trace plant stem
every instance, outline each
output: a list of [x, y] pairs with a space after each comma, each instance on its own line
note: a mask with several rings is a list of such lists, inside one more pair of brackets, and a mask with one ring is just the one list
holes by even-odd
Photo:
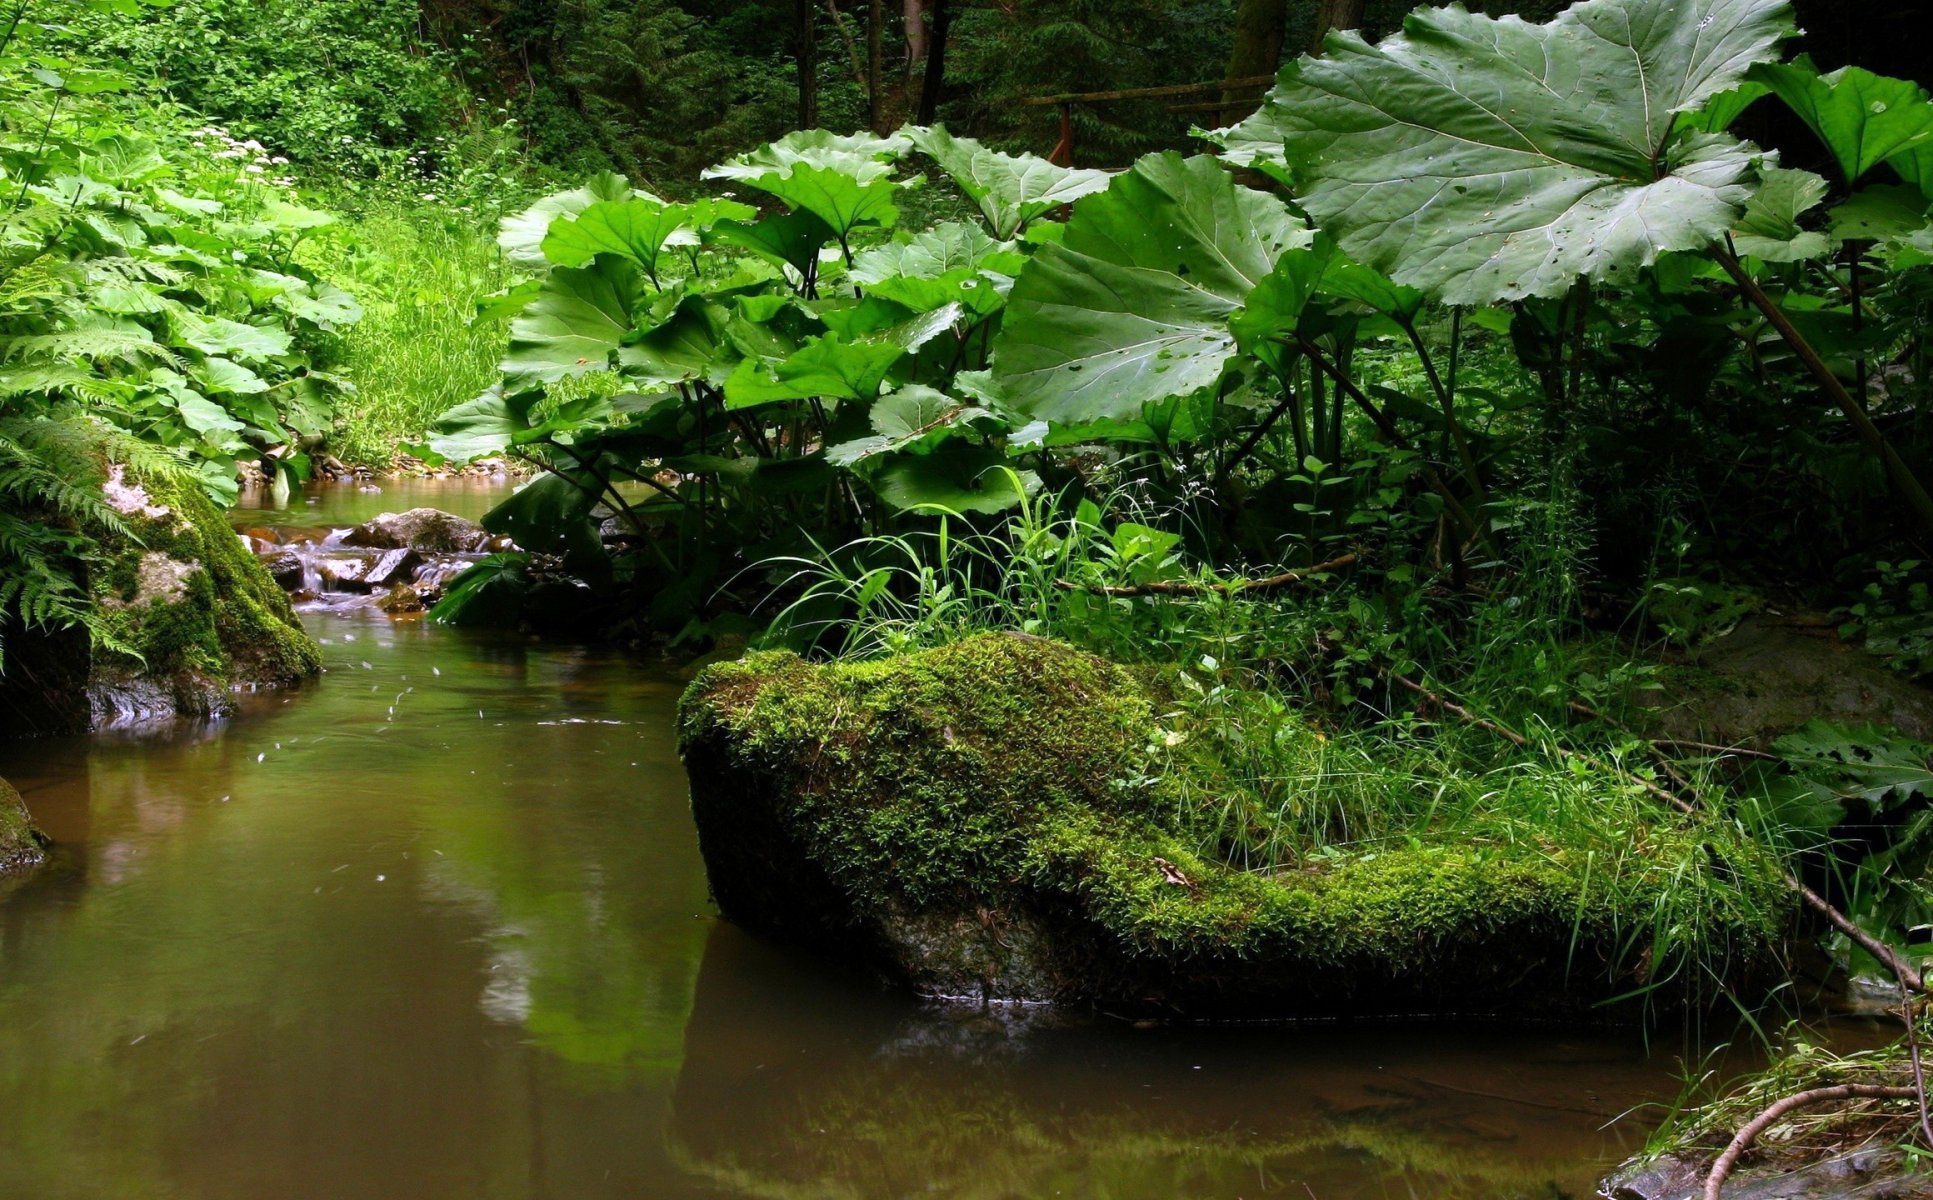
[[[1385, 412], [1381, 410], [1342, 372], [1322, 354], [1320, 348], [1306, 336], [1297, 334], [1301, 347], [1341, 390], [1346, 393], [1392, 443], [1403, 448], [1410, 448], [1409, 443]], [[1440, 496], [1452, 514], [1468, 533], [1488, 541], [1487, 534], [1458, 499], [1435, 467], [1424, 461], [1423, 470], [1427, 481]]]
[[1928, 529], [1933, 531], [1933, 500], [1898, 453], [1884, 437], [1857, 398], [1853, 396], [1775, 302], [1744, 269], [1733, 253], [1716, 243], [1710, 248], [1713, 256], [1791, 348], [1830, 397], [1837, 403], [1860, 437], [1884, 464], [1890, 479]]

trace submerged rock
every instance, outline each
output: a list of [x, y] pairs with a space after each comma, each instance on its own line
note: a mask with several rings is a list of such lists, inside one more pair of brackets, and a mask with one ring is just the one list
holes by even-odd
[[[1869, 1145], [1826, 1156], [1806, 1164], [1754, 1164], [1740, 1167], [1724, 1183], [1721, 1200], [1933, 1200], [1933, 1176], [1916, 1169], [1901, 1150], [1891, 1145]], [[1598, 1194], [1606, 1200], [1700, 1200], [1716, 1151], [1681, 1150], [1625, 1167], [1602, 1183]]]
[[33, 825], [19, 793], [5, 779], [0, 779], [0, 876], [27, 870], [45, 861], [46, 839]]
[[342, 539], [345, 545], [383, 549], [409, 549], [424, 553], [470, 552], [484, 548], [493, 539], [490, 534], [475, 523], [435, 508], [421, 507], [402, 512], [382, 514], [349, 531]]
[[87, 579], [102, 635], [92, 643], [83, 631], [34, 632], [9, 639], [7, 672], [0, 679], [0, 733], [34, 735], [153, 723], [185, 716], [220, 715], [230, 709], [237, 689], [291, 685], [320, 670], [319, 650], [303, 633], [287, 597], [196, 483], [143, 477], [116, 464], [107, 470], [102, 490], [126, 527], [88, 529], [101, 551]]
[[1694, 937], [1729, 950], [1741, 979], [1772, 957], [1786, 905], [1773, 866], [1706, 842], [1710, 876], [1674, 880], [1664, 871], [1606, 887], [1606, 864], [1683, 851], [1698, 834], [1663, 821], [1632, 843], [1575, 854], [1536, 844], [1480, 845], [1428, 840], [1335, 856], [1321, 869], [1264, 875], [1232, 869], [1197, 852], [1198, 839], [1175, 832], [1176, 789], [1158, 777], [1147, 743], [1161, 710], [1143, 677], [1061, 644], [1015, 635], [989, 635], [881, 662], [818, 666], [784, 653], [707, 667], [681, 701], [680, 736], [703, 857], [719, 909], [751, 930], [869, 965], [924, 993], [947, 998], [1042, 1000], [1184, 1015], [1568, 1014], [1632, 989], [1648, 967], [1631, 931], [1648, 928], [1663, 887], [1710, 887]]

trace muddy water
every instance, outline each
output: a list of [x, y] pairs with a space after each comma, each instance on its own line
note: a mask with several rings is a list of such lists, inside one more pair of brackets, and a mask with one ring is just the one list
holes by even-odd
[[[309, 614], [330, 672], [305, 692], [256, 699], [231, 722], [157, 737], [0, 744], [0, 765], [62, 848], [61, 863], [0, 902], [0, 1197], [439, 1200], [697, 1197], [1290, 1197], [1298, 1199], [1576, 1197], [1642, 1137], [1643, 1118], [1606, 1125], [1624, 1109], [1674, 1092], [1675, 1059], [1623, 1034], [1422, 1028], [1138, 1029], [1105, 1020], [1058, 1022], [1030, 1013], [942, 1013], [746, 938], [710, 914], [671, 735], [676, 675], [609, 651], [551, 647], [355, 611]], [[334, 492], [242, 520], [341, 524], [421, 502], [475, 513], [491, 498], [417, 486], [411, 495]]]

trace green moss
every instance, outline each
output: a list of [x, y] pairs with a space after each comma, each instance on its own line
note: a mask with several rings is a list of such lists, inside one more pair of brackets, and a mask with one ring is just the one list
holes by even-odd
[[[216, 682], [292, 683], [321, 669], [319, 650], [303, 633], [287, 597], [229, 528], [219, 511], [196, 484], [146, 476], [135, 480], [148, 497], [149, 509], [126, 517], [133, 540], [106, 530], [93, 531], [109, 557], [94, 574], [96, 599], [108, 637], [96, 654], [104, 666], [136, 669], [158, 677], [190, 671]], [[156, 573], [171, 570], [170, 564], [180, 564], [172, 587], [142, 591]]]
[[880, 662], [819, 666], [779, 653], [708, 667], [684, 697], [679, 720], [699, 830], [715, 893], [728, 915], [777, 935], [827, 945], [882, 963], [934, 991], [981, 984], [983, 990], [1110, 1001], [1301, 1011], [1372, 1008], [1390, 1011], [1572, 1008], [1631, 990], [1667, 970], [1688, 990], [1723, 967], [1735, 979], [1772, 958], [1788, 908], [1773, 865], [1723, 830], [1673, 822], [1552, 828], [1549, 836], [1471, 842], [1460, 830], [1419, 827], [1400, 844], [1325, 854], [1318, 868], [1268, 873], [1237, 871], [1206, 855], [1178, 815], [1200, 782], [1163, 774], [1149, 747], [1161, 710], [1145, 678], [1052, 641], [992, 634]]
[[0, 875], [36, 865], [45, 859], [42, 849], [45, 840], [34, 827], [19, 793], [5, 779], [0, 779]]

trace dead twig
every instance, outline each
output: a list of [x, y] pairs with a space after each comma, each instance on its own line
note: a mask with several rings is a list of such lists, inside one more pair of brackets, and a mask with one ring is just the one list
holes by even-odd
[[1170, 595], [1187, 596], [1209, 594], [1230, 595], [1282, 587], [1305, 581], [1309, 577], [1343, 568], [1358, 561], [1359, 556], [1352, 552], [1310, 567], [1258, 579], [1237, 581], [1232, 583], [1194, 583], [1186, 581], [1159, 581], [1138, 585], [1109, 586], [1077, 583], [1064, 579], [1055, 579], [1055, 586], [1061, 590], [1078, 591], [1113, 597], [1132, 597], [1148, 595]]
[[1785, 1115], [1797, 1109], [1835, 1101], [1855, 1099], [1915, 1099], [1915, 1089], [1911, 1087], [1850, 1083], [1800, 1091], [1778, 1100], [1740, 1128], [1726, 1148], [1715, 1161], [1705, 1181], [1703, 1200], [1720, 1200], [1722, 1185], [1742, 1155], [1764, 1131]]

